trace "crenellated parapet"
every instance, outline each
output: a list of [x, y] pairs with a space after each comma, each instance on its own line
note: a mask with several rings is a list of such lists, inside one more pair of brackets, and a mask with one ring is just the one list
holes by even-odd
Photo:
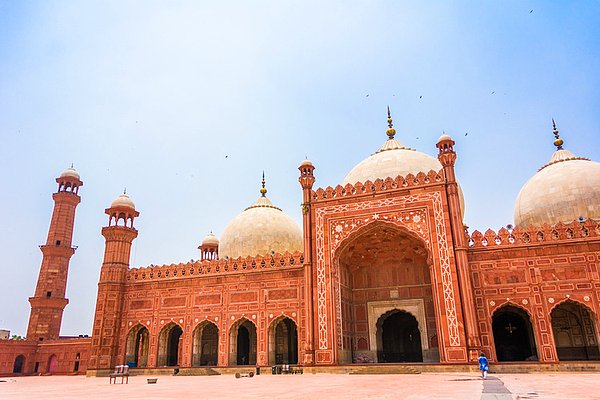
[[243, 257], [232, 259], [207, 260], [167, 265], [132, 268], [128, 270], [126, 278], [128, 282], [184, 278], [203, 276], [209, 276], [229, 274], [259, 272], [281, 270], [282, 268], [301, 267], [304, 261], [304, 255], [300, 252], [289, 253], [288, 251], [282, 254], [278, 253], [267, 256]]
[[528, 226], [524, 228], [517, 227], [511, 230], [503, 227], [497, 232], [489, 229], [483, 233], [477, 230], [473, 231], [470, 235], [466, 233], [468, 239], [469, 247], [475, 249], [493, 248], [515, 246], [529, 246], [539, 244], [549, 244], [553, 242], [587, 239], [587, 238], [600, 237], [600, 222], [590, 219], [581, 222], [575, 221], [567, 224], [559, 223], [552, 226], [545, 224], [541, 226]]
[[395, 178], [377, 179], [373, 182], [368, 180], [363, 183], [359, 182], [353, 185], [348, 183], [344, 186], [338, 185], [334, 188], [330, 186], [324, 189], [320, 188], [312, 192], [312, 198], [314, 202], [326, 201], [337, 198], [349, 197], [359, 195], [371, 194], [416, 187], [424, 187], [444, 183], [445, 181], [443, 170], [437, 171], [431, 170], [427, 173], [420, 172], [416, 175], [408, 174], [405, 176], [398, 176]]

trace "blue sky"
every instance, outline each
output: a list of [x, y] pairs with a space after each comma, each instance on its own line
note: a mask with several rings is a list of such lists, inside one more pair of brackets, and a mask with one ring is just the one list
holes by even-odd
[[435, 142], [444, 130], [456, 139], [457, 173], [466, 197], [466, 224], [475, 229], [499, 228], [513, 222], [512, 207], [519, 189], [553, 153], [551, 119], [555, 117], [567, 150], [600, 161], [600, 3], [595, 1], [372, 1], [153, 2], [149, 1], [0, 1], [0, 167], [5, 171], [0, 238], [3, 264], [0, 273], [0, 327], [24, 335], [41, 258], [38, 245], [45, 242], [53, 204], [54, 178], [73, 162], [84, 182], [77, 214], [73, 244], [79, 247], [71, 262], [62, 334], [90, 334], [104, 243], [99, 229], [107, 223], [103, 211], [125, 186], [141, 214], [136, 223], [140, 233], [132, 252], [132, 266], [183, 262], [200, 257], [196, 246], [211, 229], [219, 236], [228, 222], [259, 196], [260, 174], [265, 170], [270, 199], [299, 222], [301, 197], [297, 166], [307, 156], [316, 166], [317, 187], [336, 186], [353, 166], [378, 149], [385, 139], [387, 104], [392, 110], [398, 139], [406, 145], [435, 156]]

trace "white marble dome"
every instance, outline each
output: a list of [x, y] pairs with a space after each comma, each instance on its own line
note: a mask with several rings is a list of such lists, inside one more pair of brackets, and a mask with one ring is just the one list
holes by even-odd
[[532, 225], [539, 226], [544, 224], [553, 225], [559, 222], [569, 223], [582, 218], [600, 219], [600, 163], [573, 155], [570, 151], [559, 149], [553, 155], [548, 164], [544, 166], [523, 186], [518, 195], [515, 203], [514, 212], [515, 225], [521, 227]]
[[[341, 185], [363, 183], [369, 180], [373, 182], [377, 179], [395, 178], [398, 176], [405, 176], [409, 174], [417, 175], [420, 172], [427, 173], [432, 170], [437, 172], [443, 169], [441, 163], [435, 158], [427, 154], [406, 147], [394, 138], [389, 138], [381, 147], [378, 151], [356, 165], [346, 176], [343, 180]], [[464, 195], [460, 185], [458, 185], [458, 191], [462, 218], [464, 219], [465, 208]], [[443, 135], [440, 140], [444, 138]]]
[[80, 176], [78, 172], [72, 167], [68, 167], [70, 168], [66, 168], [60, 175], [60, 178], [68, 177], [72, 177], [77, 179], [80, 180]]
[[296, 222], [279, 208], [273, 205], [271, 201], [263, 194], [256, 202], [230, 221], [221, 236], [219, 251], [219, 258], [234, 258], [252, 256], [262, 256], [274, 253], [294, 252], [303, 250], [303, 238], [301, 229]]
[[416, 175], [420, 172], [427, 173], [431, 170], [438, 171], [443, 167], [437, 159], [427, 154], [406, 147], [396, 140], [392, 138], [387, 140], [379, 150], [355, 166], [346, 176], [342, 182], [343, 187], [348, 183], [353, 185], [359, 182], [363, 183], [368, 180], [373, 181], [377, 179], [395, 178], [400, 175], [403, 176], [410, 174]]
[[123, 207], [130, 208], [135, 210], [135, 204], [127, 194], [120, 194], [116, 199], [112, 201], [111, 206], [111, 208], [116, 207]]

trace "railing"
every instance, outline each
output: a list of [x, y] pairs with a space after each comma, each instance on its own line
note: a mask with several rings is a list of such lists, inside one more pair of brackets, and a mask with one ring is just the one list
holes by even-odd
[[164, 279], [171, 279], [196, 276], [231, 274], [237, 273], [274, 270], [285, 268], [302, 266], [304, 259], [302, 252], [296, 252], [292, 253], [286, 252], [282, 254], [278, 253], [268, 256], [261, 256], [232, 259], [227, 259], [196, 261], [185, 263], [135, 268], [129, 269], [127, 273], [127, 281], [138, 281]]
[[417, 175], [409, 174], [404, 177], [399, 175], [395, 178], [378, 179], [373, 182], [368, 180], [364, 183], [348, 184], [344, 186], [338, 185], [334, 188], [330, 186], [324, 189], [322, 187], [312, 192], [312, 197], [313, 201], [321, 201], [350, 196], [364, 194], [369, 194], [386, 191], [412, 187], [443, 183], [445, 180], [443, 170], [437, 172], [432, 170], [427, 173], [420, 172]]
[[553, 242], [575, 240], [580, 240], [586, 238], [600, 237], [600, 222], [588, 219], [580, 222], [576, 221], [567, 224], [559, 223], [552, 226], [545, 224], [541, 226], [529, 226], [525, 228], [521, 228], [517, 227], [511, 230], [503, 227], [497, 233], [489, 228], [484, 234], [476, 230], [469, 235], [467, 231], [465, 233], [470, 248], [488, 248], [542, 244], [547, 244]]

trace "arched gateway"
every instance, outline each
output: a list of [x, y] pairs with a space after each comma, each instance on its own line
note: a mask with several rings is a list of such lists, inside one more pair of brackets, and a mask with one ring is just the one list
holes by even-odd
[[355, 233], [339, 251], [337, 261], [340, 273], [340, 293], [342, 320], [342, 349], [340, 361], [344, 363], [388, 362], [439, 362], [439, 353], [436, 336], [436, 322], [430, 272], [428, 264], [428, 252], [422, 241], [397, 226], [384, 223], [373, 223]]
[[510, 305], [505, 305], [494, 312], [492, 319], [492, 327], [497, 360], [500, 361], [538, 361], [534, 334], [532, 324], [529, 315], [523, 309]]
[[139, 324], [132, 328], [127, 336], [126, 353], [126, 363], [131, 367], [136, 368], [147, 368], [149, 343], [149, 334], [148, 330], [144, 325]]

